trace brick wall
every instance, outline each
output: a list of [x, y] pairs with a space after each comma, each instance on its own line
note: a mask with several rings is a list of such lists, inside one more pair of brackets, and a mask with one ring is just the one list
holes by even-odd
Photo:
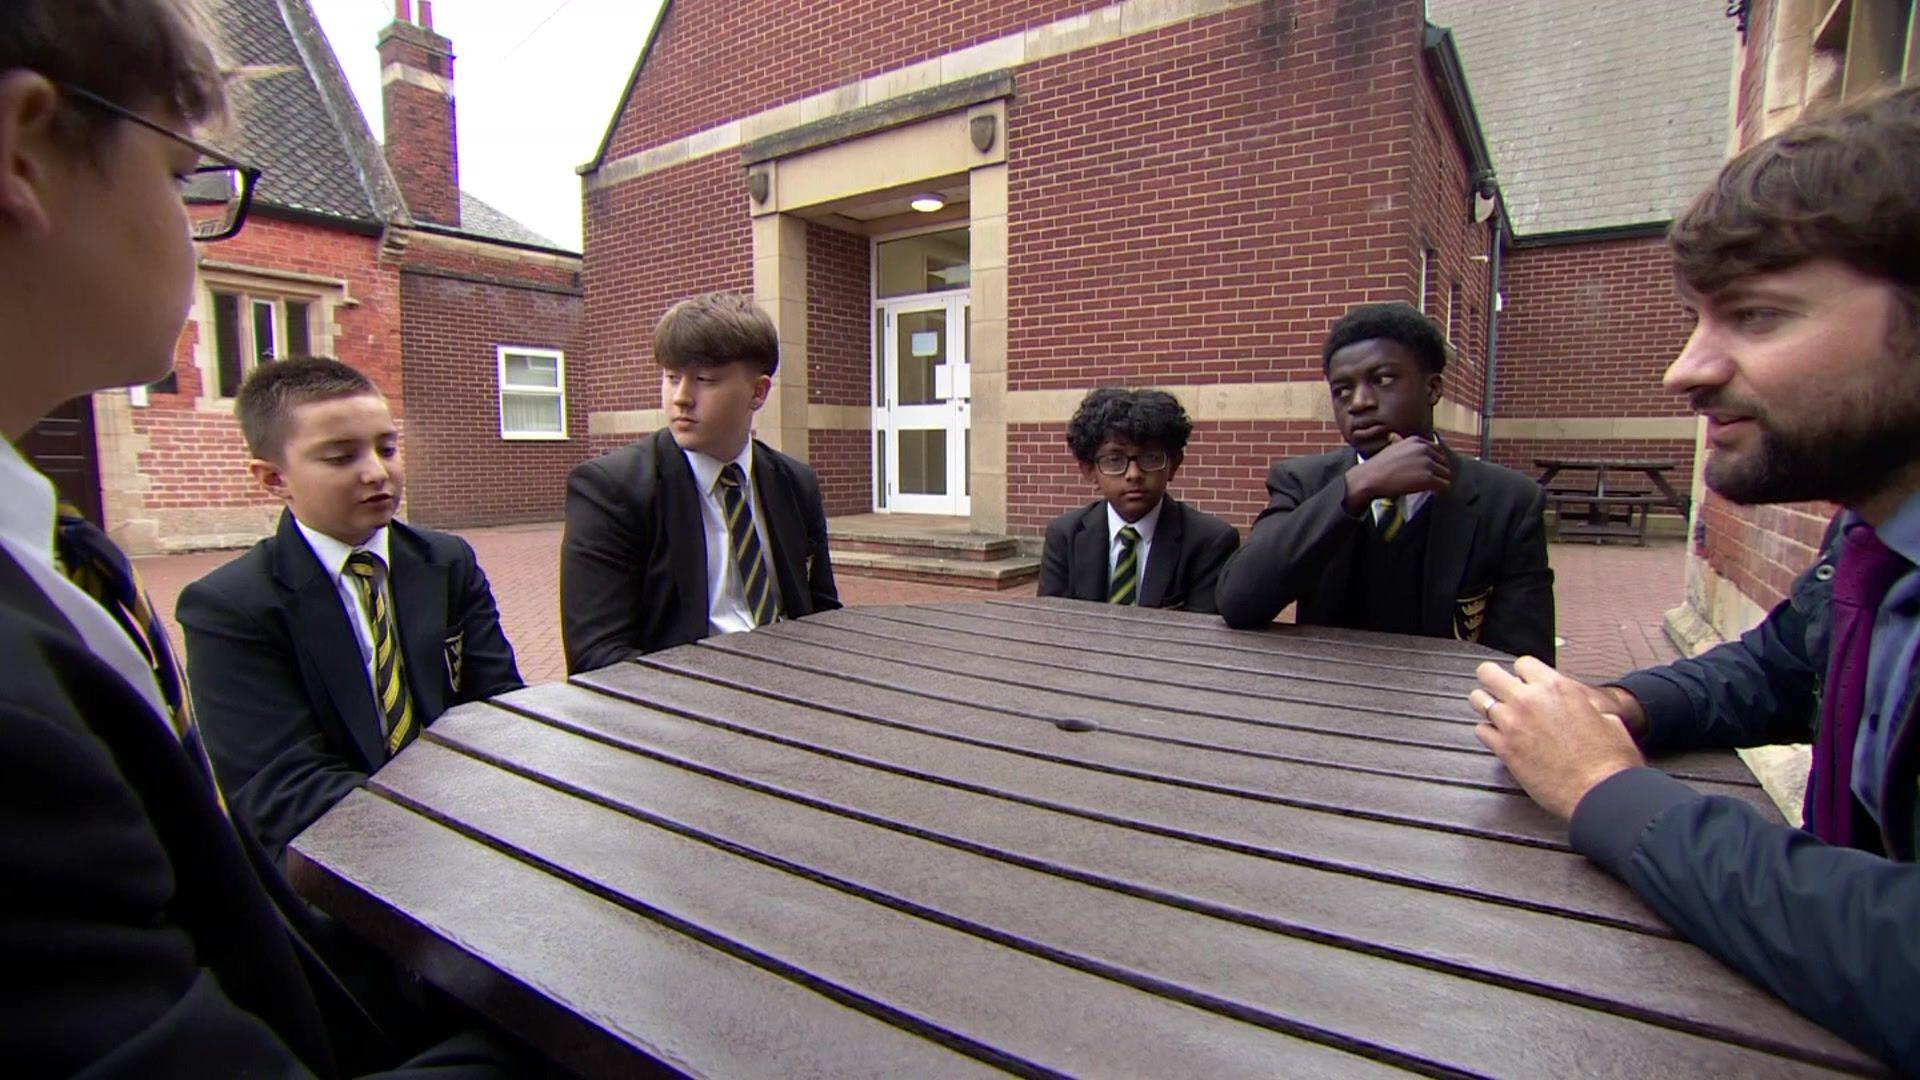
[[1106, 6], [1112, 0], [1019, 0], [931, 5], [906, 0], [758, 0], [750, 5], [733, 0], [673, 0], [612, 134], [609, 158], [616, 158], [724, 121], [802, 98], [812, 93], [1056, 19]]
[[1823, 502], [1742, 508], [1708, 491], [1704, 495], [1700, 517], [1705, 529], [1704, 544], [1696, 547], [1696, 556], [1703, 551], [1712, 569], [1761, 608], [1770, 608], [1785, 598], [1794, 577], [1813, 563], [1834, 507]]
[[[335, 307], [333, 355], [367, 374], [387, 396], [397, 418], [406, 416], [406, 397], [400, 374], [399, 303], [397, 273], [379, 262], [376, 238], [256, 214], [238, 236], [206, 249], [203, 256], [230, 265], [277, 269], [346, 281], [355, 305]], [[273, 505], [245, 470], [248, 456], [228, 400], [202, 398], [213, 361], [208, 347], [210, 370], [204, 374], [194, 359], [196, 342], [211, 331], [190, 320], [176, 350], [177, 393], [150, 393], [149, 406], [130, 410], [134, 436], [146, 445], [136, 453], [137, 469], [147, 488], [139, 498], [146, 511], [176, 511]], [[195, 286], [204, 303], [205, 285]]]
[[[468, 255], [453, 260], [443, 254], [410, 253], [409, 267], [401, 275], [406, 395], [419, 404], [405, 437], [410, 521], [442, 528], [536, 520], [557, 520], [562, 514], [566, 472], [586, 457], [586, 413], [572, 384], [575, 366], [583, 361], [583, 301], [564, 270]], [[497, 345], [558, 349], [564, 353], [569, 437], [566, 441], [506, 440], [501, 434]], [[475, 272], [462, 276], [442, 263], [460, 262]], [[570, 280], [566, 287], [552, 281], [558, 276]]]
[[815, 404], [870, 406], [873, 398], [873, 313], [869, 239], [808, 222], [806, 229], [808, 307], [808, 402]]
[[824, 506], [828, 516], [870, 513], [873, 509], [873, 467], [875, 438], [870, 430], [814, 430], [809, 433], [809, 462], [820, 480]]
[[1009, 112], [1009, 380], [1011, 389], [1077, 389], [1095, 384], [1151, 381], [1244, 382], [1319, 376], [1318, 344], [1331, 321], [1356, 302], [1411, 297], [1413, 266], [1409, 232], [1410, 142], [1419, 51], [1419, 4], [1293, 4], [1281, 30], [1267, 6], [1236, 10], [1024, 67]]
[[[1466, 164], [1421, 62], [1421, 5], [1405, 0], [1358, 4], [1321, 0], [1224, 12], [1020, 68], [1009, 110], [1009, 390], [1080, 389], [1096, 384], [1261, 382], [1320, 377], [1318, 346], [1331, 322], [1355, 303], [1414, 298], [1421, 247], [1435, 247], [1434, 278], [1459, 282], [1462, 358], [1448, 378], [1452, 398], [1477, 404], [1483, 346], [1486, 229], [1466, 221]], [[1101, 4], [1006, 2], [963, 6], [937, 20], [906, 16], [907, 5], [878, 3], [739, 8], [711, 3], [675, 3], [614, 133], [613, 156], [987, 37]], [[715, 154], [586, 197], [587, 371], [582, 402], [593, 411], [657, 406], [647, 342], [653, 321], [669, 302], [697, 289], [751, 287], [751, 232], [735, 157]], [[809, 225], [810, 400], [820, 404], [867, 404], [870, 320], [865, 242]], [[1265, 504], [1263, 477], [1272, 459], [1339, 445], [1329, 424], [1279, 422], [1203, 425], [1178, 484], [1243, 525]], [[1015, 426], [1009, 444], [1009, 511], [1015, 531], [1036, 533], [1053, 514], [1090, 497], [1053, 425]], [[834, 513], [865, 508], [872, 477], [867, 434], [815, 431], [808, 445]], [[628, 440], [593, 439], [596, 451]]]
[[[1423, 309], [1447, 334], [1456, 351], [1444, 375], [1445, 396], [1477, 412], [1484, 394], [1486, 321], [1491, 227], [1472, 223], [1469, 212], [1471, 175], [1469, 160], [1459, 146], [1436, 84], [1436, 73], [1427, 70], [1416, 81], [1420, 108], [1413, 126], [1411, 259], [1417, 261], [1423, 248], [1429, 251]], [[1478, 439], [1470, 436], [1454, 441], [1458, 448], [1470, 452], [1477, 448]], [[1419, 290], [1417, 268], [1415, 290]]]
[[1674, 295], [1671, 258], [1663, 237], [1651, 237], [1522, 249], [1509, 253], [1503, 265], [1502, 286], [1507, 301], [1501, 320], [1495, 408], [1501, 418], [1690, 416], [1685, 398], [1661, 387], [1662, 373], [1684, 346], [1691, 329]]
[[[653, 331], [661, 315], [674, 302], [699, 292], [721, 290], [752, 293], [752, 236], [747, 200], [737, 158], [718, 155], [587, 194], [585, 203], [583, 277], [586, 295], [586, 361], [578, 384], [581, 408], [592, 411], [652, 408], [659, 406], [659, 373], [650, 356]], [[633, 441], [630, 435], [592, 437], [590, 447], [597, 454]]]

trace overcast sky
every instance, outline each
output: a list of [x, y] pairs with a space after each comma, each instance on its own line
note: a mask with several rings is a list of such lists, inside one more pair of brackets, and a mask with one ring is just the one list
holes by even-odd
[[[455, 56], [455, 89], [461, 187], [561, 245], [577, 250], [581, 240], [579, 180], [574, 170], [593, 156], [656, 16], [661, 0], [438, 0], [432, 5], [435, 30], [451, 39]], [[377, 42], [379, 32], [393, 20], [394, 0], [310, 0], [376, 137], [383, 137]]]

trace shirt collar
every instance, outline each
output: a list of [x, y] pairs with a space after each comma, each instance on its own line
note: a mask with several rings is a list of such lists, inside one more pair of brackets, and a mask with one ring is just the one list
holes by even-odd
[[751, 489], [753, 475], [752, 471], [753, 443], [751, 437], [739, 454], [728, 463], [701, 452], [688, 450], [685, 455], [695, 475], [700, 492], [704, 495], [713, 495], [721, 471], [727, 463], [740, 466], [745, 486]]
[[9, 440], [0, 437], [0, 533], [14, 548], [30, 555], [45, 565], [54, 567], [53, 543], [56, 509], [55, 486], [22, 456]]
[[1105, 503], [1108, 521], [1110, 542], [1118, 537], [1120, 529], [1130, 525], [1138, 532], [1141, 542], [1151, 543], [1161, 511], [1168, 499], [1164, 494], [1159, 502], [1137, 521], [1131, 523], [1124, 520], [1114, 509], [1111, 502]]
[[347, 544], [310, 528], [295, 518], [296, 526], [330, 576], [336, 579], [344, 572], [347, 560], [355, 550], [364, 550], [376, 555], [387, 568], [392, 569], [389, 557], [389, 528], [381, 527], [365, 542], [357, 546]]
[[[1920, 567], [1920, 492], [1908, 498], [1881, 527], [1874, 531], [1882, 543], [1915, 565]], [[1849, 510], [1842, 522], [1845, 529], [1862, 520], [1857, 514]]]

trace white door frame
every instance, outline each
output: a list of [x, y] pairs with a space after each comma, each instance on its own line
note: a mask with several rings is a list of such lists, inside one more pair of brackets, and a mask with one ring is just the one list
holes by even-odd
[[[882, 324], [877, 337], [881, 354], [879, 366], [882, 376], [875, 386], [874, 416], [876, 439], [885, 467], [885, 492], [876, 476], [876, 508], [888, 512], [966, 516], [971, 514], [969, 459], [970, 397], [970, 364], [967, 351], [970, 290], [962, 289], [877, 300], [874, 307]], [[899, 347], [897, 320], [901, 314], [945, 312], [945, 355], [935, 369], [937, 403], [898, 405]], [[942, 496], [900, 492], [899, 436], [902, 431], [942, 430], [946, 433], [947, 491]]]

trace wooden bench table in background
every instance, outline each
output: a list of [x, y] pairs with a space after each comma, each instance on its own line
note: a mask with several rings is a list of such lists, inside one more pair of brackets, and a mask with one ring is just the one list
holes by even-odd
[[[1545, 458], [1534, 460], [1535, 467], [1542, 470], [1538, 481], [1545, 491], [1546, 507], [1555, 513], [1554, 539], [1589, 539], [1599, 544], [1608, 539], [1629, 539], [1644, 546], [1649, 515], [1656, 508], [1673, 509], [1684, 520], [1690, 512], [1690, 499], [1677, 492], [1665, 475], [1679, 466], [1670, 461], [1630, 459], [1569, 459]], [[1652, 490], [1609, 486], [1609, 473], [1640, 474]], [[1592, 474], [1583, 479], [1561, 476], [1565, 473]]]
[[[703, 642], [453, 711], [293, 844], [289, 873], [309, 899], [566, 1066], [596, 1076], [660, 1067], [705, 1076], [1346, 1076], [1402, 1071], [1523, 1076], [1775, 1076], [1875, 1069], [1873, 1063], [1676, 936], [1630, 892], [1566, 848], [1564, 828], [1531, 804], [1473, 737], [1471, 670], [1492, 652], [1460, 643], [1301, 627], [1234, 633], [1211, 617], [1052, 600], [996, 600], [938, 606], [850, 609]], [[1701, 788], [1774, 809], [1734, 756], [1714, 752], [1662, 763]]]

